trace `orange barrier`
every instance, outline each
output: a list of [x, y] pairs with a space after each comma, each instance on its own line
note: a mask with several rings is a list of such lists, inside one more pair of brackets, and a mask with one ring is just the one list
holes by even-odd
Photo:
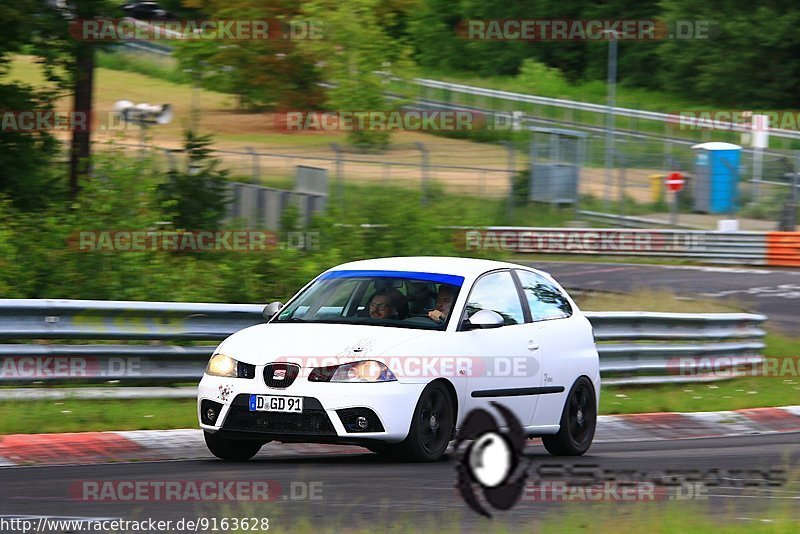
[[800, 267], [800, 232], [766, 232], [767, 256], [767, 264], [771, 266], [779, 266]]

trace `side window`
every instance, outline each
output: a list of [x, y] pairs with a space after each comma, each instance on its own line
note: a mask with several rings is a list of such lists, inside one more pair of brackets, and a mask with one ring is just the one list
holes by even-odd
[[520, 324], [524, 322], [523, 310], [515, 284], [510, 272], [506, 271], [489, 274], [479, 279], [474, 286], [467, 302], [467, 316], [470, 317], [479, 310], [484, 309], [492, 310], [503, 316], [506, 325]]
[[572, 308], [563, 293], [544, 277], [530, 271], [518, 270], [516, 272], [519, 278], [528, 303], [533, 321], [538, 321], [568, 317], [572, 315]]

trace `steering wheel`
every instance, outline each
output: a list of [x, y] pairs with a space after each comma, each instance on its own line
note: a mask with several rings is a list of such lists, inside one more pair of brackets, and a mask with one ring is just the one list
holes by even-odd
[[431, 318], [428, 314], [430, 312], [422, 312], [420, 313], [416, 313], [410, 314], [408, 318], [424, 318], [438, 325], [441, 325], [445, 323], [441, 323]]

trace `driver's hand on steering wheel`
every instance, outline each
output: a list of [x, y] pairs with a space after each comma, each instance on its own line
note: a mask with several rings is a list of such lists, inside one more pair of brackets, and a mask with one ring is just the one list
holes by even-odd
[[443, 323], [446, 320], [447, 316], [442, 312], [438, 310], [435, 309], [428, 312], [428, 317], [433, 320], [439, 323]]

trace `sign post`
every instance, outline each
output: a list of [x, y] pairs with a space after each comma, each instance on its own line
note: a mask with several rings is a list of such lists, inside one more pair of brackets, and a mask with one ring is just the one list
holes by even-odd
[[677, 225], [678, 217], [677, 193], [682, 190], [685, 184], [685, 179], [682, 173], [674, 171], [667, 175], [665, 182], [667, 189], [671, 194], [670, 225]]

